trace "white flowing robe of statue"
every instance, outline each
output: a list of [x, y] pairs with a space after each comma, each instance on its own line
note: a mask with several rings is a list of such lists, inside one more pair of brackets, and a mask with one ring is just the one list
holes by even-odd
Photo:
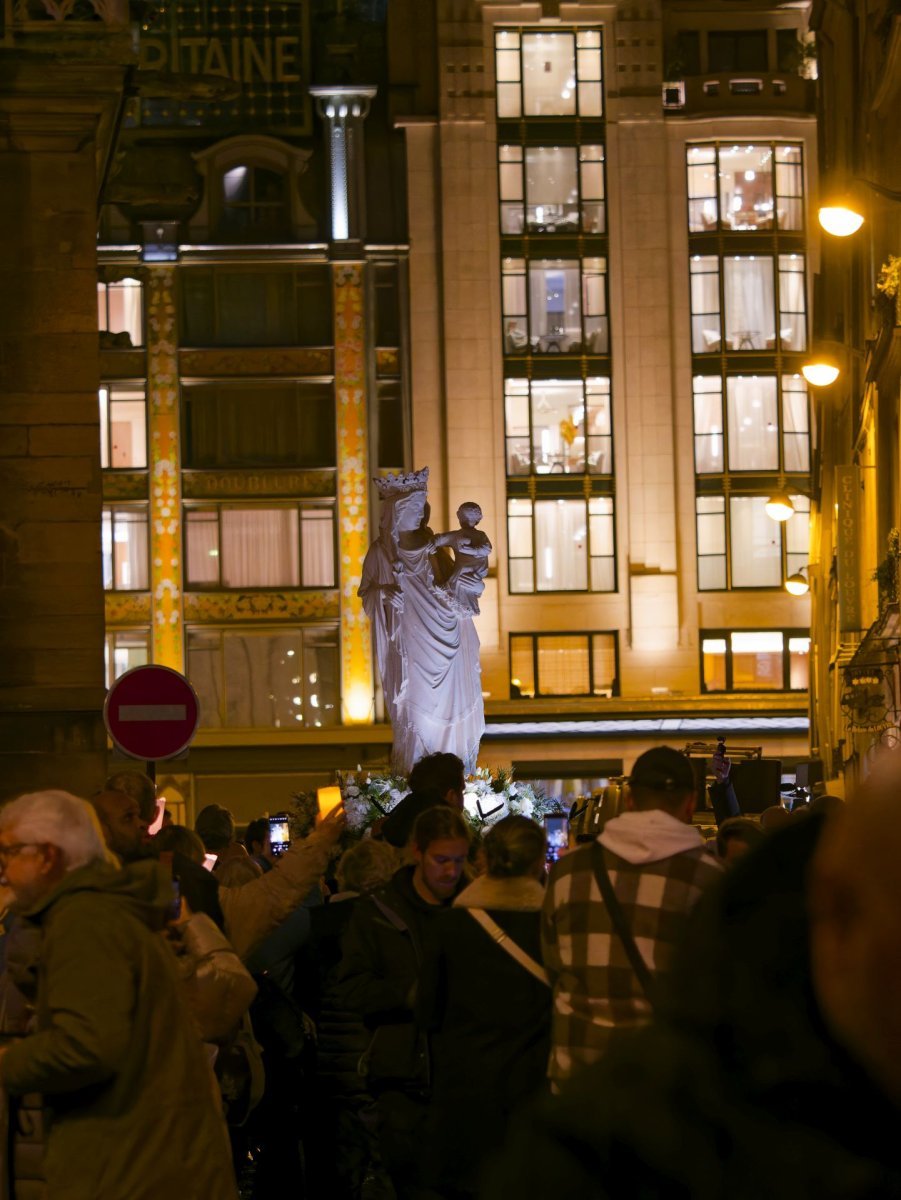
[[[406, 776], [419, 757], [439, 751], [455, 753], [463, 760], [465, 774], [474, 772], [484, 724], [478, 637], [471, 617], [461, 614], [460, 607], [436, 580], [429, 548], [431, 532], [423, 528], [414, 538], [420, 545], [401, 547], [396, 530], [396, 514], [411, 497], [402, 495], [384, 500], [380, 537], [369, 548], [364, 562], [359, 593], [371, 623], [382, 686], [393, 729], [393, 769]], [[397, 587], [404, 599], [400, 612], [390, 603], [389, 594]]]

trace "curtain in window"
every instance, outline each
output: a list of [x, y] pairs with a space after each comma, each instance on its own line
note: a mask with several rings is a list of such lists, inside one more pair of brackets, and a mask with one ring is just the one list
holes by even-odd
[[219, 536], [218, 513], [192, 513], [188, 512], [186, 519], [187, 581], [189, 586], [196, 585], [204, 585], [219, 586]]
[[333, 587], [335, 582], [333, 519], [331, 511], [311, 509], [303, 512], [301, 518], [302, 540], [302, 586], [307, 587]]
[[559, 265], [534, 265], [530, 268], [529, 289], [531, 336], [540, 352], [565, 352], [575, 343], [581, 343], [581, 288], [580, 273], [575, 263], [569, 262]]
[[575, 590], [586, 590], [588, 585], [587, 566], [587, 518], [585, 501], [535, 501], [536, 582], [538, 591]]
[[727, 382], [727, 398], [729, 438], [729, 469], [735, 471], [778, 470], [778, 430], [776, 384], [775, 377], [730, 377]]
[[302, 668], [302, 639], [299, 631], [282, 635], [262, 636], [225, 634], [224, 639], [224, 660], [227, 683], [227, 703], [226, 724], [230, 727], [253, 728], [294, 728], [302, 726], [304, 714], [301, 672]]
[[768, 339], [772, 347], [775, 342], [775, 323], [773, 262], [771, 258], [745, 257], [725, 257], [724, 262], [724, 282], [726, 337], [729, 345], [733, 350], [752, 349], [766, 349]]
[[299, 554], [298, 515], [296, 509], [263, 509], [247, 510], [223, 509], [221, 513], [221, 580], [223, 588], [299, 586]]
[[124, 280], [117, 284], [110, 284], [108, 288], [109, 331], [115, 333], [128, 332], [133, 346], [143, 346], [143, 312], [141, 283], [135, 280]]
[[778, 587], [782, 580], [781, 527], [767, 516], [765, 509], [766, 497], [730, 497], [732, 587]]

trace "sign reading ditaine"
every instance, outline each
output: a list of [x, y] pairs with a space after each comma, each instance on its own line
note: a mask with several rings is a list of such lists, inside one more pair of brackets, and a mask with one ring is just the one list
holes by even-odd
[[185, 677], [172, 669], [157, 664], [136, 667], [122, 675], [108, 692], [104, 707], [104, 721], [110, 737], [122, 752], [132, 757], [149, 761], [168, 759], [179, 755], [190, 743], [196, 731], [199, 719], [199, 703], [193, 688]]

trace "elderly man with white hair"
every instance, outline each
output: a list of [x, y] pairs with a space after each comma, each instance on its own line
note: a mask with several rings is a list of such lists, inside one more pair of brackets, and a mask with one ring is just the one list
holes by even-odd
[[48, 1117], [44, 1166], [48, 1193], [55, 1200], [156, 1200], [167, 1195], [186, 1200], [235, 1200], [236, 1190], [227, 1137], [207, 1060], [180, 997], [172, 953], [157, 932], [163, 927], [173, 898], [171, 880], [155, 861], [140, 862], [122, 869], [107, 850], [93, 810], [83, 801], [61, 791], [26, 794], [0, 810], [0, 879], [13, 891], [19, 913], [41, 930], [40, 955], [36, 967], [36, 1031], [0, 1051], [0, 1083], [9, 1094], [42, 1093]]

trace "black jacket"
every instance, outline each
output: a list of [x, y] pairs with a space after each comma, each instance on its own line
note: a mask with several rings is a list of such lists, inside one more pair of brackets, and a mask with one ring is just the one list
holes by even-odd
[[430, 905], [419, 896], [413, 884], [414, 866], [399, 869], [387, 886], [357, 903], [342, 941], [342, 960], [337, 982], [337, 995], [342, 1006], [360, 1015], [372, 1034], [363, 1067], [371, 1088], [396, 1088], [426, 1093], [430, 1078], [427, 1039], [413, 1024], [413, 1003], [425, 943], [433, 923], [444, 915], [445, 905]]
[[435, 926], [422, 971], [416, 1009], [417, 1023], [430, 1034], [433, 1078], [426, 1156], [431, 1184], [437, 1191], [473, 1189], [484, 1158], [503, 1141], [509, 1116], [545, 1086], [550, 1045], [551, 989], [520, 964], [472, 917], [469, 908], [482, 908], [539, 966], [541, 961], [540, 924], [544, 889], [536, 880], [518, 879], [498, 880], [481, 877], [458, 896], [453, 909]]
[[686, 942], [674, 965], [660, 1017], [652, 1026], [614, 1044], [604, 1060], [575, 1077], [559, 1098], [548, 1101], [520, 1124], [484, 1195], [487, 1200], [557, 1196], [573, 1200], [779, 1200], [884, 1200], [901, 1197], [901, 1160], [896, 1133], [898, 1112], [827, 1033], [811, 985], [805, 894], [806, 873], [821, 827], [820, 818], [811, 815], [772, 835], [703, 896], [691, 918]]

